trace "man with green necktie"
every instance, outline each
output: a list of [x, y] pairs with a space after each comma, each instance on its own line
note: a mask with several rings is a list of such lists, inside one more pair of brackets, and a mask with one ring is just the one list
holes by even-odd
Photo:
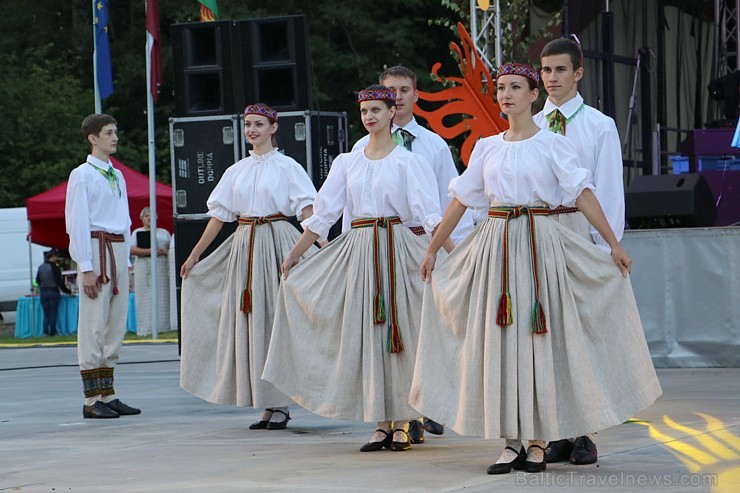
[[78, 343], [78, 358], [84, 393], [83, 417], [95, 419], [116, 418], [122, 415], [140, 414], [140, 410], [124, 404], [115, 396], [113, 373], [126, 330], [129, 295], [129, 279], [128, 272], [131, 223], [125, 181], [121, 172], [113, 167], [110, 157], [116, 151], [118, 139], [116, 119], [106, 114], [91, 114], [82, 122], [82, 135], [92, 148], [86, 160], [71, 172], [67, 187], [65, 209], [66, 228], [70, 238], [69, 254], [77, 265], [79, 290]]
[[[533, 118], [539, 127], [563, 135], [574, 144], [580, 157], [580, 167], [590, 170], [595, 188], [594, 192], [617, 239], [621, 240], [624, 228], [624, 199], [623, 166], [620, 141], [614, 120], [593, 107], [586, 105], [578, 90], [578, 82], [583, 78], [582, 53], [579, 44], [567, 37], [548, 42], [541, 54], [541, 78], [549, 96], [543, 109]], [[598, 459], [594, 433], [584, 436], [550, 442], [545, 451], [545, 462], [569, 461], [579, 465], [595, 463]], [[607, 243], [572, 204], [561, 204], [568, 213], [552, 214], [550, 218], [559, 222], [605, 251], [612, 252]], [[578, 406], [578, 402], [573, 402], [572, 406]]]

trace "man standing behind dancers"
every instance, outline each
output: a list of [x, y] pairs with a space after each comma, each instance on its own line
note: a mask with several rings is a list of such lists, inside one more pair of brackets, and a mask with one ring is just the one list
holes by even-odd
[[[431, 166], [437, 182], [441, 210], [445, 211], [451, 199], [448, 195], [449, 181], [459, 175], [447, 143], [436, 134], [420, 125], [413, 116], [414, 105], [418, 99], [417, 78], [414, 72], [403, 66], [392, 66], [379, 75], [379, 83], [395, 92], [396, 96], [396, 112], [391, 131], [396, 143], [414, 153], [421, 155]], [[424, 417], [423, 422], [411, 421], [409, 427], [409, 433], [412, 443], [424, 443], [424, 430], [439, 435], [444, 433], [444, 426]], [[474, 228], [472, 214], [467, 210], [450, 237], [456, 245], [463, 241]], [[370, 139], [368, 134], [355, 144], [352, 150], [364, 148]], [[417, 234], [424, 234], [423, 228], [416, 224], [406, 224]], [[350, 216], [345, 214], [343, 232], [350, 228], [346, 218]]]
[[[578, 90], [578, 82], [583, 78], [582, 53], [579, 45], [571, 39], [562, 38], [548, 42], [541, 54], [541, 77], [548, 94], [544, 109], [533, 117], [538, 126], [566, 136], [576, 148], [581, 159], [580, 166], [591, 171], [596, 195], [607, 219], [618, 241], [622, 239], [624, 227], [624, 209], [623, 166], [620, 141], [614, 120], [593, 107], [586, 105]], [[575, 464], [591, 464], [597, 462], [597, 451], [594, 441], [594, 433], [571, 440], [566, 439], [548, 443], [544, 456], [548, 463], [569, 460]], [[581, 213], [550, 215], [565, 226], [585, 237], [607, 252], [612, 252], [605, 241], [588, 222]]]
[[121, 415], [140, 414], [140, 410], [126, 405], [117, 398], [114, 391], [114, 369], [125, 334], [128, 310], [129, 279], [128, 272], [131, 221], [129, 214], [126, 186], [122, 173], [111, 165], [110, 157], [116, 150], [118, 140], [116, 119], [106, 114], [91, 114], [83, 120], [81, 129], [84, 137], [92, 149], [85, 162], [71, 172], [67, 187], [65, 209], [66, 230], [70, 238], [69, 254], [77, 265], [79, 291], [78, 358], [84, 393], [83, 417], [96, 419], [117, 418]]

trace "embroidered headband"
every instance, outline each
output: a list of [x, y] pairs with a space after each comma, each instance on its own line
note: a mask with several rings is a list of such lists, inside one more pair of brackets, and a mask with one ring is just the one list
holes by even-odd
[[539, 84], [540, 80], [539, 74], [533, 68], [523, 64], [513, 63], [508, 63], [500, 66], [498, 70], [497, 78], [504, 75], [517, 75], [525, 77]]
[[273, 121], [274, 122], [278, 122], [278, 112], [266, 105], [261, 103], [246, 106], [244, 113], [244, 117], [251, 114], [254, 115], [264, 116]]
[[385, 101], [389, 101], [395, 103], [396, 99], [394, 92], [388, 89], [367, 89], [359, 91], [358, 96], [358, 102], [369, 101], [374, 100]]

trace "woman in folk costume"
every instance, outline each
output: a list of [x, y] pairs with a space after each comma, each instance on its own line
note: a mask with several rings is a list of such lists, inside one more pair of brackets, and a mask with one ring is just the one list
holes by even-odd
[[[337, 156], [317, 197], [313, 216], [303, 222], [304, 233], [283, 262], [284, 277], [278, 297], [273, 334], [263, 377], [310, 411], [331, 418], [354, 421], [377, 422], [377, 430], [361, 450], [409, 450], [408, 420], [419, 415], [407, 404], [416, 352], [423, 285], [417, 274], [427, 243], [401, 224], [412, 219], [431, 233], [442, 218], [432, 169], [424, 159], [395, 144], [389, 132], [395, 112], [395, 94], [383, 85], [373, 85], [358, 93], [362, 121], [371, 136], [366, 148]], [[301, 255], [314, 241], [325, 239], [330, 228], [341, 216], [345, 207], [352, 217], [352, 227], [310, 258], [296, 266]]]
[[[576, 166], [578, 158], [571, 143], [562, 136], [537, 127], [531, 115], [531, 105], [537, 99], [539, 75], [528, 66], [507, 63], [498, 69], [497, 99], [511, 126], [505, 133], [480, 140], [475, 147], [467, 170], [448, 187], [454, 197], [429, 247], [420, 272], [426, 281], [421, 332], [410, 402], [416, 409], [462, 434], [506, 438], [506, 447], [496, 463], [487, 468], [489, 474], [508, 473], [513, 469], [537, 472], [545, 470], [543, 452], [545, 441], [586, 434], [618, 424], [653, 403], [662, 392], [650, 358], [628, 275], [632, 261], [617, 241], [592, 190], [590, 171]], [[488, 218], [469, 239], [435, 268], [435, 254], [467, 207], [489, 208]], [[572, 201], [611, 246], [612, 256], [550, 218], [550, 209]], [[521, 440], [529, 440], [526, 451]]]
[[[260, 378], [269, 344], [280, 277], [280, 264], [301, 234], [287, 220], [291, 214], [304, 219], [311, 216], [316, 191], [305, 171], [297, 162], [279, 152], [275, 146], [274, 136], [278, 128], [276, 111], [264, 104], [253, 104], [245, 108], [245, 136], [253, 147], [249, 156], [228, 168], [209, 197], [207, 204], [211, 218], [202, 236], [181, 268], [182, 286], [182, 327], [181, 388], [212, 403], [266, 408], [259, 421], [251, 425], [250, 429], [285, 429], [290, 418], [287, 406], [293, 401]], [[234, 234], [200, 264], [199, 258], [221, 229], [223, 223], [238, 220], [239, 226]]]

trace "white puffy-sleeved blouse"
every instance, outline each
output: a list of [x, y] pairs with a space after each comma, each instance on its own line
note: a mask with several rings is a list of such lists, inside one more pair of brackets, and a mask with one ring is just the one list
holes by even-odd
[[503, 133], [479, 140], [474, 147], [467, 170], [459, 177], [452, 180], [449, 187], [449, 193], [467, 207], [482, 209], [494, 206], [507, 206], [545, 204], [552, 208], [573, 202], [585, 188], [593, 189], [590, 170], [577, 167], [578, 159], [574, 146], [564, 137], [547, 130], [541, 130], [531, 138], [512, 142], [503, 140]]
[[325, 241], [330, 228], [339, 218], [346, 207], [352, 219], [397, 216], [404, 222], [414, 221], [422, 225], [429, 234], [442, 221], [436, 180], [429, 164], [420, 156], [398, 146], [384, 158], [372, 161], [364, 155], [364, 148], [338, 156], [333, 162], [329, 173], [317, 196], [312, 217], [302, 222], [302, 226], [319, 235], [321, 241]]
[[276, 148], [266, 154], [259, 156], [250, 151], [250, 156], [235, 163], [226, 170], [209, 197], [207, 203], [209, 215], [224, 222], [232, 222], [240, 216], [253, 217], [260, 217], [279, 212], [288, 216], [296, 215], [300, 220], [302, 216], [302, 209], [312, 204], [316, 197], [316, 190], [304, 169], [293, 159], [280, 153]]

